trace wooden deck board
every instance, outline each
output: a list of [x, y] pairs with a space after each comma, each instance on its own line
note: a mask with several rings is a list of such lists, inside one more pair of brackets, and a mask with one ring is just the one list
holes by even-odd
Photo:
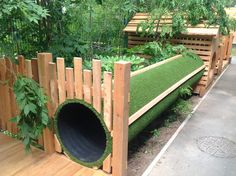
[[51, 176], [108, 176], [110, 175], [105, 173], [100, 170], [95, 170], [84, 167], [70, 160], [66, 156], [62, 155], [56, 153], [48, 155], [43, 151], [34, 148], [30, 153], [26, 154], [23, 146], [21, 142], [6, 136], [0, 132], [0, 176], [40, 176], [44, 175]]

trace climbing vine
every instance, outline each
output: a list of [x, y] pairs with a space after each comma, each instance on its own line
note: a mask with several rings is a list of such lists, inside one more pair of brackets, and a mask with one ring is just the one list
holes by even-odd
[[18, 76], [13, 86], [13, 90], [15, 94], [17, 103], [20, 111], [19, 115], [13, 118], [12, 117], [12, 122], [16, 123], [19, 130], [18, 134], [20, 139], [22, 140], [25, 147], [25, 150], [28, 151], [31, 149], [31, 145], [37, 142], [38, 139], [42, 133], [44, 128], [49, 127], [50, 121], [48, 115], [48, 111], [46, 105], [47, 101], [47, 97], [45, 95], [43, 91], [37, 83], [33, 80], [29, 78], [27, 78], [23, 76]]

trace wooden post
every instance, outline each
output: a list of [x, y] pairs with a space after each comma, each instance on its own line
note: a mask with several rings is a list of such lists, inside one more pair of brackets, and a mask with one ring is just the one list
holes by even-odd
[[38, 63], [37, 58], [33, 58], [31, 61], [32, 73], [33, 78], [38, 84], [39, 82], [38, 67]]
[[5, 130], [7, 129], [5, 115], [6, 117], [5, 113], [6, 115], [5, 106], [5, 88], [4, 84], [5, 82], [6, 70], [5, 59], [1, 58], [0, 59], [0, 82], [1, 80], [0, 87], [0, 113], [1, 125], [1, 129]]
[[5, 86], [5, 100], [4, 104], [5, 104], [6, 117], [7, 129], [8, 131], [13, 132], [13, 125], [11, 121], [9, 120], [13, 117], [12, 114], [11, 97], [11, 96], [13, 93], [11, 89], [10, 90], [10, 86], [12, 86], [12, 71], [13, 69], [12, 64], [10, 60], [11, 59], [5, 59], [6, 61], [6, 78], [7, 84]]
[[233, 33], [230, 33], [229, 41], [228, 45], [227, 54], [226, 58], [227, 56], [227, 60], [230, 60], [231, 56], [231, 52], [233, 43], [233, 37], [234, 39]]
[[67, 99], [73, 99], [74, 97], [74, 74], [73, 70], [75, 69], [71, 68], [66, 68], [66, 87], [67, 95]]
[[74, 90], [75, 88], [75, 98], [79, 99], [83, 99], [83, 80], [82, 65], [82, 59], [80, 58], [76, 58], [75, 56], [74, 61], [74, 75], [75, 83], [74, 82], [75, 87]]
[[83, 71], [84, 75], [84, 83], [83, 87], [84, 95], [84, 101], [90, 104], [92, 103], [92, 94], [91, 90], [92, 84], [92, 74], [91, 70], [85, 70]]
[[[49, 73], [50, 80], [50, 84], [51, 98], [51, 102], [52, 106], [51, 106], [53, 114], [55, 113], [58, 106], [59, 101], [58, 94], [58, 87], [57, 78], [57, 74], [56, 69], [57, 71], [56, 64], [52, 62], [50, 62], [49, 65], [50, 75]], [[57, 151], [59, 153], [63, 152], [62, 151], [62, 149], [56, 135], [54, 133], [54, 137], [55, 151]]]
[[130, 83], [130, 70], [131, 64], [127, 62], [117, 62], [116, 64], [115, 62], [114, 77], [114, 102], [113, 125], [113, 144], [112, 163], [113, 171], [112, 175], [115, 176], [127, 176], [127, 170], [128, 148], [128, 129], [129, 107], [129, 101]]
[[19, 57], [18, 55], [18, 60], [19, 64], [18, 69], [19, 67], [19, 74], [24, 75], [25, 75], [25, 60], [23, 56], [21, 54]]
[[[103, 83], [104, 93], [103, 110], [104, 120], [109, 131], [111, 132], [112, 130], [112, 92], [113, 94], [112, 85], [112, 73], [110, 72], [105, 72], [104, 75], [104, 85]], [[104, 160], [103, 165], [103, 170], [108, 173], [111, 173], [111, 155], [110, 155]]]
[[57, 58], [57, 66], [58, 82], [59, 98], [59, 104], [63, 103], [66, 99], [66, 95], [65, 80], [65, 67], [64, 58]]
[[93, 63], [93, 105], [96, 110], [100, 113], [101, 113], [101, 61], [99, 60], [95, 60], [94, 58]]
[[33, 78], [32, 69], [31, 60], [25, 60], [25, 75], [29, 78]]
[[[49, 62], [53, 61], [52, 60], [52, 54], [50, 53], [39, 53], [37, 56], [38, 60], [38, 64], [39, 80], [40, 84], [44, 89], [45, 94], [50, 98], [50, 91], [49, 72]], [[47, 128], [46, 128], [43, 133], [44, 143], [44, 148], [47, 154], [48, 153], [52, 153], [55, 151], [54, 148], [54, 138], [53, 131], [52, 131]], [[53, 111], [52, 113], [51, 104], [49, 100], [47, 104], [49, 115], [51, 118], [53, 115]]]

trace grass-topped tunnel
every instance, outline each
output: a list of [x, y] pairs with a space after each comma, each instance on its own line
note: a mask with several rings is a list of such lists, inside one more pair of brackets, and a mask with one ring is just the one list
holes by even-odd
[[[57, 136], [65, 153], [71, 157], [71, 159], [83, 165], [90, 167], [100, 167], [105, 159], [112, 151], [112, 138], [104, 122], [101, 114], [97, 113], [95, 109], [90, 105], [80, 100], [69, 100], [59, 106], [55, 118], [55, 127]], [[139, 74], [135, 75], [131, 77], [130, 94], [130, 117], [144, 106], [175, 84], [199, 68], [203, 66], [203, 63], [201, 59], [197, 57], [192, 57], [185, 55], [187, 56], [181, 56], [168, 62]], [[179, 90], [184, 87], [192, 86], [197, 83], [203, 74], [204, 70], [200, 70], [164, 98], [157, 104], [132, 123], [129, 127], [129, 142], [136, 136], [156, 118], [157, 118], [169, 107], [174, 103], [179, 96]]]

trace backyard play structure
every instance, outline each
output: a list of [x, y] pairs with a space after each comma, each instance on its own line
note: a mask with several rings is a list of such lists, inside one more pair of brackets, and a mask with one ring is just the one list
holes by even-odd
[[[233, 38], [233, 35], [231, 34], [228, 36], [221, 36], [219, 32], [219, 27], [215, 26], [210, 26], [206, 27], [203, 23], [193, 27], [188, 25], [186, 32], [179, 35], [179, 36], [172, 39], [170, 41], [172, 44], [177, 45], [182, 44], [187, 48], [191, 50], [201, 57], [206, 67], [204, 75], [195, 90], [195, 93], [202, 95], [204, 94], [214, 78], [214, 74], [220, 73], [225, 66], [229, 63]], [[136, 13], [124, 30], [128, 36], [128, 47], [131, 48], [135, 46], [144, 44], [153, 41], [158, 40], [152, 36], [144, 36], [140, 35], [141, 29], [137, 32], [138, 26], [141, 22], [149, 21], [150, 15], [147, 13]], [[164, 25], [172, 25], [172, 17], [163, 17], [159, 23], [160, 27]], [[157, 20], [156, 24], [159, 22]]]
[[[93, 60], [93, 70], [82, 70], [82, 60], [79, 58], [74, 58], [74, 68], [65, 68], [63, 58], [58, 58], [56, 63], [51, 62], [53, 56], [49, 53], [39, 53], [37, 59], [25, 60], [21, 55], [18, 59], [19, 65], [13, 64], [7, 59], [0, 59], [0, 78], [3, 82], [9, 79], [9, 85], [1, 85], [0, 90], [1, 94], [0, 109], [1, 128], [15, 133], [18, 129], [8, 120], [17, 114], [18, 110], [12, 90], [8, 87], [14, 83], [14, 75], [10, 70], [20, 73], [39, 82], [44, 89], [45, 93], [49, 96], [48, 107], [50, 117], [55, 118], [55, 132], [48, 129], [44, 130], [43, 138], [39, 142], [47, 153], [51, 153], [55, 151], [63, 152], [73, 160], [84, 166], [95, 168], [100, 168], [102, 165], [103, 170], [114, 175], [125, 175], [127, 164], [127, 149], [128, 141], [132, 140], [137, 134], [157, 117], [177, 99], [181, 88], [186, 86], [193, 85], [201, 78], [205, 67], [200, 59], [180, 55], [131, 73], [130, 70], [130, 63], [124, 62], [115, 63], [114, 74], [105, 71], [102, 82], [101, 61], [97, 60]], [[148, 89], [148, 93], [143, 92]]]
[[[55, 63], [52, 62], [52, 53], [39, 53], [35, 59], [27, 60], [22, 56], [18, 57], [18, 65], [13, 63], [8, 59], [0, 59], [0, 81], [6, 84], [0, 84], [0, 128], [15, 133], [17, 132], [17, 127], [8, 120], [19, 113], [13, 92], [11, 88], [16, 78], [14, 73], [21, 74], [33, 79], [40, 84], [46, 94], [49, 98], [47, 105], [50, 118], [54, 119], [54, 130], [45, 129], [42, 137], [38, 141], [43, 147], [46, 153], [50, 153], [57, 152], [65, 155], [82, 166], [96, 169], [100, 169], [109, 174], [116, 176], [123, 176], [127, 175], [127, 161], [128, 143], [156, 118], [160, 117], [161, 113], [165, 111], [170, 105], [178, 99], [180, 89], [191, 86], [193, 87], [197, 84], [205, 89], [210, 83], [209, 79], [213, 79], [216, 67], [216, 59], [219, 55], [217, 50], [222, 47], [217, 45], [218, 29], [209, 29], [211, 33], [206, 29], [199, 35], [191, 34], [191, 37], [187, 34], [173, 40], [174, 43], [181, 43], [188, 47], [193, 49], [201, 58], [184, 55], [179, 55], [149, 66], [134, 72], [130, 71], [131, 64], [127, 62], [121, 61], [114, 64], [114, 73], [101, 71], [101, 60], [92, 60], [92, 70], [84, 70], [82, 67], [82, 58], [74, 58], [74, 68], [65, 67], [64, 58], [57, 58]], [[135, 43], [132, 41], [146, 42], [131, 31], [129, 34], [129, 44]]]

